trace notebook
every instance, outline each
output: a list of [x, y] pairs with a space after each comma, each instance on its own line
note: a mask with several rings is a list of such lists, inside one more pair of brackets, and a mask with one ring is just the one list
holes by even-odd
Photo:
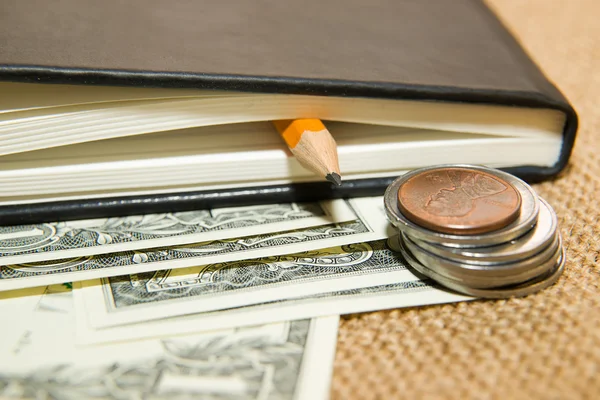
[[[102, 2], [67, 0], [49, 7], [41, 1], [24, 0], [8, 6], [0, 19], [0, 34], [6, 44], [0, 53], [0, 220], [5, 224], [185, 210], [200, 208], [373, 195], [382, 194], [389, 182], [408, 170], [433, 164], [456, 163], [482, 164], [507, 170], [531, 182], [556, 176], [568, 162], [577, 127], [577, 116], [571, 105], [548, 80], [481, 0], [381, 1], [367, 5], [355, 0], [288, 2], [264, 1], [156, 1]], [[336, 188], [299, 166], [269, 121], [296, 118], [321, 118], [336, 140], [344, 184]]]

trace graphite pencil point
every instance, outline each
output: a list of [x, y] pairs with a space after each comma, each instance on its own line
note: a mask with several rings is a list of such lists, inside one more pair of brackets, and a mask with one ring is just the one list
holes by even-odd
[[341, 186], [342, 182], [341, 177], [340, 175], [334, 172], [333, 172], [326, 175], [326, 179], [330, 182], [335, 184], [337, 186]]

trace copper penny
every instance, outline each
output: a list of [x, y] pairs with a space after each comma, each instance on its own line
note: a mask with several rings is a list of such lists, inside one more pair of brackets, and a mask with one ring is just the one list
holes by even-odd
[[428, 229], [443, 233], [463, 235], [487, 233], [504, 227], [516, 220], [520, 213], [521, 197], [518, 191], [508, 182], [492, 174], [466, 168], [454, 168], [450, 167], [425, 171], [408, 179], [398, 190], [398, 208], [409, 220]]

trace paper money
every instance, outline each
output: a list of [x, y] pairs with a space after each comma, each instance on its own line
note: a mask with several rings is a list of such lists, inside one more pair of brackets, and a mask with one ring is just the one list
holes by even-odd
[[182, 268], [211, 263], [226, 262], [294, 253], [341, 245], [375, 240], [389, 237], [394, 233], [384, 214], [382, 197], [373, 197], [349, 200], [346, 205], [357, 219], [351, 221], [289, 231], [270, 233], [239, 238], [225, 239], [179, 246], [139, 250], [36, 263], [24, 263], [0, 267], [0, 291], [68, 282], [160, 270]]
[[338, 317], [328, 317], [310, 320], [302, 320], [202, 334], [197, 334], [83, 348], [74, 345], [73, 302], [67, 290], [50, 290], [40, 298], [34, 310], [18, 307], [12, 310], [30, 323], [15, 343], [2, 342], [0, 346], [0, 398], [48, 398], [59, 399], [124, 398], [181, 399], [195, 397], [206, 399], [316, 399], [327, 398], [337, 334]]
[[453, 293], [435, 286], [430, 280], [420, 280], [412, 280], [392, 284], [326, 293], [318, 295], [211, 312], [201, 313], [150, 321], [100, 328], [91, 327], [90, 320], [94, 319], [93, 311], [99, 308], [87, 304], [100, 301], [103, 306], [109, 299], [105, 298], [99, 299], [84, 290], [74, 290], [75, 299], [78, 305], [77, 314], [77, 342], [81, 344], [94, 344], [135, 340], [163, 335], [183, 334], [200, 330], [208, 331], [280, 322], [288, 319], [301, 319], [317, 317], [335, 313], [339, 315], [389, 309], [420, 306], [473, 300], [473, 298]]
[[9, 265], [71, 258], [159, 247], [172, 246], [297, 229], [353, 220], [357, 218], [343, 200], [333, 200], [317, 203], [295, 203], [203, 210], [190, 212], [159, 214], [27, 225], [0, 227], [0, 265]]
[[335, 291], [361, 288], [414, 280], [415, 276], [406, 267], [401, 257], [394, 247], [397, 243], [396, 237], [386, 240], [353, 244], [290, 255], [269, 257], [256, 260], [211, 264], [190, 268], [153, 272], [80, 282], [79, 287], [96, 298], [88, 306], [97, 308], [89, 311], [95, 318], [89, 322], [96, 328], [152, 320], [179, 315], [212, 311], [321, 294]]
[[[14, 310], [26, 310], [33, 309], [41, 295], [44, 293], [44, 287], [33, 288], [15, 291], [0, 292], [0, 314], [2, 321], [0, 328], [0, 345], [15, 342], [22, 332], [26, 327], [27, 320], [23, 318], [19, 313], [15, 313]], [[0, 365], [3, 363], [0, 360]]]

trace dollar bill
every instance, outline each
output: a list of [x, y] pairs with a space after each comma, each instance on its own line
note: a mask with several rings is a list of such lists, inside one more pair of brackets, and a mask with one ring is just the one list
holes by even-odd
[[335, 291], [353, 289], [414, 280], [415, 276], [406, 266], [397, 248], [397, 237], [391, 239], [353, 244], [290, 255], [268, 257], [255, 260], [211, 264], [190, 268], [161, 271], [79, 282], [79, 288], [97, 299], [89, 304], [97, 308], [90, 311], [94, 318], [90, 321], [95, 328], [152, 320], [179, 315], [213, 311], [320, 294]]
[[0, 292], [0, 316], [2, 316], [2, 322], [0, 330], [1, 334], [0, 346], [3, 343], [11, 343], [15, 341], [20, 334], [26, 327], [27, 320], [23, 318], [19, 313], [15, 313], [14, 310], [28, 310], [34, 308], [39, 298], [44, 292], [44, 287], [33, 288], [15, 291]]
[[203, 264], [234, 261], [294, 253], [341, 245], [375, 240], [389, 237], [393, 232], [385, 217], [381, 197], [350, 199], [346, 205], [356, 219], [350, 221], [288, 231], [262, 234], [246, 237], [216, 240], [180, 246], [165, 247], [113, 253], [42, 262], [0, 266], [0, 291], [107, 277], [168, 269], [184, 268]]
[[103, 343], [131, 341], [163, 335], [183, 334], [200, 330], [208, 331], [280, 322], [288, 319], [301, 319], [318, 317], [334, 313], [339, 315], [380, 310], [429, 305], [473, 300], [473, 298], [461, 295], [442, 289], [427, 279], [418, 279], [411, 280], [385, 285], [325, 293], [318, 295], [265, 303], [212, 312], [199, 313], [129, 324], [99, 328], [94, 328], [90, 322], [94, 317], [93, 313], [99, 307], [91, 306], [95, 301], [97, 306], [103, 307], [109, 299], [105, 298], [99, 299], [84, 290], [74, 290], [76, 302], [79, 306], [77, 310], [77, 342], [83, 345], [91, 345]]
[[337, 335], [338, 316], [301, 320], [244, 328], [238, 328], [209, 333], [172, 336], [126, 343], [83, 347], [75, 345], [73, 302], [68, 290], [47, 288], [46, 294], [39, 298], [33, 311], [19, 306], [11, 312], [30, 322], [15, 342], [9, 343], [3, 340], [0, 347], [0, 398], [105, 399], [186, 399], [191, 398], [216, 399], [326, 399], [328, 394]]
[[156, 214], [28, 225], [0, 227], [0, 265], [8, 265], [55, 260], [159, 247], [172, 246], [297, 229], [353, 220], [357, 217], [342, 199], [315, 203], [294, 203], [228, 208], [176, 213]]

